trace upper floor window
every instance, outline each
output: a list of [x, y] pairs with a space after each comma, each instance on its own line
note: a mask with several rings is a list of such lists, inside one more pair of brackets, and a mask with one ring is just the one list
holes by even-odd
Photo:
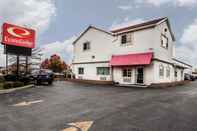
[[121, 36], [121, 43], [122, 45], [131, 44], [132, 40], [132, 34], [130, 33], [126, 34], [125, 34]]
[[168, 48], [168, 37], [166, 35], [162, 34], [161, 35], [161, 46], [165, 48]]
[[83, 75], [84, 73], [84, 68], [80, 68], [82, 67], [78, 68], [78, 74]]
[[159, 67], [159, 76], [162, 77], [164, 76], [164, 66], [161, 64]]
[[83, 43], [83, 51], [89, 50], [90, 48], [90, 42], [87, 42]]
[[109, 75], [110, 73], [110, 68], [108, 67], [97, 67], [97, 75]]

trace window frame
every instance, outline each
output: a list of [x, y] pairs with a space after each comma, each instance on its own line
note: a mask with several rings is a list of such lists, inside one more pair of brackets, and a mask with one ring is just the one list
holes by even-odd
[[166, 71], [166, 77], [169, 78], [170, 78], [170, 76], [171, 70], [169, 66], [167, 66]]
[[84, 68], [83, 67], [79, 67], [78, 70], [78, 74], [80, 75], [84, 75]]
[[[161, 47], [166, 48], [164, 49], [168, 49], [169, 45], [169, 40], [167, 36], [163, 34], [161, 34]], [[164, 46], [164, 43], [163, 38], [165, 38], [167, 42]]]
[[[122, 77], [124, 77], [124, 78], [132, 78], [132, 73], [133, 73], [133, 70], [131, 68], [124, 68], [124, 69], [122, 69]], [[126, 71], [126, 73], [125, 72]], [[126, 75], [125, 74], [126, 74]]]
[[161, 64], [159, 66], [159, 77], [162, 78], [164, 77], [164, 66], [165, 65]]
[[[84, 42], [83, 45], [83, 51], [87, 51], [90, 50], [90, 42], [88, 41], [86, 42]], [[85, 49], [85, 47], [86, 47], [86, 48]]]
[[[121, 45], [132, 45], [132, 40], [133, 34], [131, 33], [124, 33], [126, 34], [122, 34], [121, 37]], [[125, 37], [124, 39], [122, 38]]]
[[[97, 75], [101, 75], [106, 76], [110, 75], [110, 67], [97, 67], [96, 70], [97, 68], [96, 72], [97, 70]], [[106, 69], [107, 69], [107, 70], [106, 71]]]

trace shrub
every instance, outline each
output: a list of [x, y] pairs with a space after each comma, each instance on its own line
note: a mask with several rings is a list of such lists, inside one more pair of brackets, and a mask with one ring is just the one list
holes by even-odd
[[4, 85], [3, 83], [0, 83], [0, 90], [2, 90]]
[[4, 83], [5, 81], [5, 80], [4, 76], [1, 76], [0, 74], [0, 83]]
[[11, 89], [13, 86], [13, 82], [5, 82], [3, 86], [4, 89]]

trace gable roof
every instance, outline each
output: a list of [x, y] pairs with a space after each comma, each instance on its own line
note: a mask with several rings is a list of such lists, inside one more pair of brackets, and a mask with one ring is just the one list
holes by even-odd
[[156, 26], [157, 23], [167, 18], [165, 17], [163, 18], [161, 18], [148, 21], [138, 24], [137, 24], [130, 26], [125, 27], [118, 29], [114, 30], [110, 30], [112, 31], [110, 32], [117, 33], [122, 31], [134, 29], [139, 27], [148, 26], [153, 25], [151, 26]]
[[167, 17], [162, 17], [164, 18], [160, 18], [152, 20], [138, 24], [126, 27], [120, 28], [121, 29], [112, 30], [109, 32], [105, 30], [101, 29], [91, 25], [87, 28], [86, 29], [86, 30], [79, 35], [79, 37], [72, 43], [74, 44], [89, 30], [92, 28], [99, 31], [103, 32], [109, 35], [114, 36], [117, 34], [121, 34], [122, 32], [126, 33], [127, 32], [140, 30], [150, 28], [152, 28], [158, 25], [159, 25], [164, 22], [167, 22], [168, 28], [169, 26], [169, 31], [172, 37], [172, 40], [175, 41], [175, 37], [172, 31], [169, 20]]
[[167, 24], [169, 28], [170, 33], [172, 37], [172, 40], [175, 41], [175, 37], [172, 31], [169, 20], [167, 17], [162, 17], [164, 18], [160, 18], [144, 22], [134, 25], [121, 28], [113, 30], [111, 30], [112, 33], [117, 34], [125, 33], [130, 31], [134, 31], [150, 28], [152, 28], [164, 22], [167, 22]]
[[87, 29], [86, 27], [86, 30], [79, 35], [79, 37], [72, 43], [74, 44], [88, 31], [92, 28], [96, 30], [100, 31], [109, 35], [113, 36], [114, 35], [110, 32], [108, 32], [104, 30], [91, 25], [90, 26], [89, 25]]

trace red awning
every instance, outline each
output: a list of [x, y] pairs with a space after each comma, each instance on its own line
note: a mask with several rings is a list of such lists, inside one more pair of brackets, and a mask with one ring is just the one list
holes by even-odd
[[148, 52], [146, 53], [131, 54], [123, 55], [113, 55], [111, 60], [110, 63], [111, 66], [124, 66], [139, 65], [149, 65], [151, 62], [152, 56], [153, 58], [153, 54], [152, 52]]

